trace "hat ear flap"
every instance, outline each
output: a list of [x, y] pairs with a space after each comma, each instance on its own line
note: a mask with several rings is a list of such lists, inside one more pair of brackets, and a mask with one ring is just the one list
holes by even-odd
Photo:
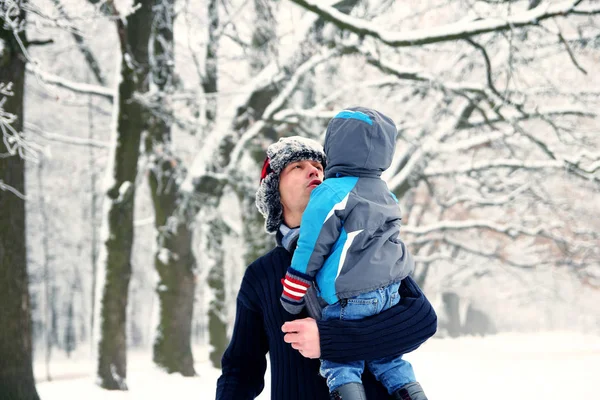
[[261, 184], [266, 177], [266, 176], [272, 172], [272, 169], [270, 165], [270, 159], [267, 157], [264, 162], [262, 167], [261, 174], [260, 182]]

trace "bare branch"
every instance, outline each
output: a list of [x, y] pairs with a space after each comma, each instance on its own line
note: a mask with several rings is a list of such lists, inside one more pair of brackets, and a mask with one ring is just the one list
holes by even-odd
[[487, 96], [485, 87], [477, 83], [461, 82], [462, 83], [452, 82], [445, 82], [440, 80], [434, 76], [425, 72], [416, 69], [395, 64], [376, 56], [371, 52], [359, 46], [356, 50], [365, 56], [368, 63], [378, 68], [383, 72], [394, 76], [401, 80], [406, 80], [426, 83], [429, 87], [450, 92], [485, 94]]
[[486, 77], [488, 86], [494, 95], [495, 95], [499, 98], [504, 102], [515, 107], [517, 110], [521, 111], [522, 104], [518, 104], [514, 102], [507, 98], [498, 91], [494, 84], [492, 75], [493, 75], [491, 62], [486, 50], [485, 47], [470, 38], [466, 38], [465, 40], [479, 51], [480, 51], [484, 59], [485, 64], [486, 68]]
[[[71, 34], [77, 44], [80, 51], [84, 57], [89, 67], [97, 81], [100, 85], [105, 86], [106, 84], [106, 80], [103, 74], [98, 61], [93, 54], [92, 50], [86, 44], [83, 37], [76, 31], [72, 29]], [[72, 21], [60, 1], [61, 0], [52, 0], [60, 16], [71, 24]]]
[[587, 71], [579, 64], [574, 55], [568, 43], [565, 39], [561, 32], [559, 30], [558, 35], [558, 37], [560, 41], [564, 46], [571, 60], [577, 69], [581, 71], [584, 75], [587, 75]]
[[600, 6], [591, 6], [585, 9], [574, 9], [580, 1], [565, 1], [554, 4], [542, 4], [535, 8], [506, 18], [489, 18], [466, 22], [455, 23], [441, 26], [436, 28], [428, 28], [405, 32], [393, 32], [380, 29], [376, 24], [343, 14], [331, 7], [323, 5], [317, 0], [290, 0], [295, 3], [318, 15], [325, 20], [334, 24], [341, 29], [348, 30], [362, 36], [371, 36], [393, 47], [409, 47], [464, 39], [489, 32], [498, 32], [516, 28], [537, 25], [541, 20], [572, 14], [585, 13], [585, 15], [600, 14]]

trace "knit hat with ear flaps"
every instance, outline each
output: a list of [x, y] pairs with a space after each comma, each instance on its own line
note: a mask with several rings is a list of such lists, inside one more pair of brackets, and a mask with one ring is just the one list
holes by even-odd
[[256, 205], [261, 214], [265, 217], [265, 228], [267, 232], [272, 233], [276, 232], [283, 221], [283, 213], [279, 191], [279, 178], [282, 171], [288, 164], [298, 161], [307, 160], [320, 162], [325, 167], [326, 158], [322, 146], [314, 140], [298, 136], [280, 138], [279, 141], [270, 145], [267, 149], [267, 157], [263, 165], [261, 176], [260, 185], [256, 194]]

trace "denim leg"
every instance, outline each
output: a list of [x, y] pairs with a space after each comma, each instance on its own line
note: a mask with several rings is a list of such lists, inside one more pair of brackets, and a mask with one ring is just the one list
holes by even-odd
[[[371, 291], [324, 307], [322, 313], [322, 320], [357, 320], [374, 315], [397, 304], [400, 299], [398, 292], [400, 282]], [[387, 378], [392, 388], [399, 388], [396, 383], [406, 381], [405, 383], [414, 382], [415, 380], [411, 364], [398, 357], [390, 357], [367, 363], [370, 367], [373, 362], [375, 370], [371, 369], [376, 378], [381, 381], [389, 391], [390, 387], [386, 383]], [[351, 382], [362, 383], [361, 376], [365, 365], [365, 361], [359, 361], [344, 363], [338, 363], [326, 360], [321, 360], [320, 374], [326, 378], [330, 392], [343, 385]], [[389, 360], [390, 366], [385, 366]], [[390, 371], [394, 368], [398, 371]], [[381, 364], [376, 363], [383, 360]], [[398, 378], [399, 373], [402, 379]]]
[[321, 360], [320, 374], [325, 378], [330, 392], [345, 384], [353, 382], [356, 383], [362, 383], [361, 377], [364, 370], [364, 361], [359, 361], [344, 363], [339, 363], [326, 360]]
[[380, 381], [391, 395], [393, 393], [407, 383], [411, 383], [416, 381], [415, 375], [411, 364], [400, 356], [391, 356], [367, 362], [367, 366], [379, 382]]

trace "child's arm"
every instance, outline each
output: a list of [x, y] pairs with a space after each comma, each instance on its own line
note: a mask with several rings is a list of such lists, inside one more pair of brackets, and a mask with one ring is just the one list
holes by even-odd
[[298, 314], [304, 307], [304, 297], [318, 271], [322, 266], [332, 247], [339, 237], [343, 218], [345, 211], [345, 206], [348, 196], [342, 199], [330, 188], [320, 186], [314, 189], [310, 200], [303, 214], [297, 247], [285, 277], [282, 281], [284, 289], [281, 298], [281, 303], [286, 310], [293, 314]]

